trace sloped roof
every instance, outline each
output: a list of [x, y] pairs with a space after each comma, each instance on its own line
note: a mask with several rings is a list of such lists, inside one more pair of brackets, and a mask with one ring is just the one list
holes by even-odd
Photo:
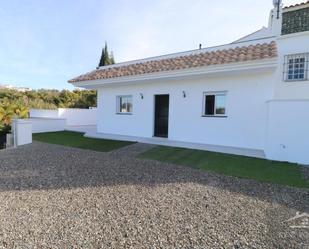
[[305, 1], [307, 2], [304, 2], [292, 5], [284, 7], [284, 9], [292, 8], [297, 7], [299, 7], [303, 5], [309, 4], [309, 1]]
[[194, 68], [232, 63], [252, 61], [277, 57], [277, 48], [276, 43], [273, 41], [266, 43], [219, 50], [208, 52], [210, 51], [203, 51], [183, 56], [177, 56], [169, 58], [162, 58], [146, 60], [122, 65], [123, 64], [118, 65], [116, 64], [111, 66], [103, 67], [85, 74], [79, 76], [68, 81], [70, 83], [93, 80], [117, 78], [120, 77], [142, 75], [160, 72], [165, 72], [185, 69]]

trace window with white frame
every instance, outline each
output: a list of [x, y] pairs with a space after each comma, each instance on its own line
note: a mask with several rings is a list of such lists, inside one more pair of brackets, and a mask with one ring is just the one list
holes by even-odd
[[130, 114], [132, 113], [133, 106], [132, 101], [133, 98], [132, 95], [127, 95], [125, 96], [117, 96], [117, 113]]
[[226, 115], [226, 98], [227, 92], [225, 91], [223, 92], [205, 92], [203, 96], [203, 116], [214, 116], [225, 117]]
[[308, 72], [309, 68], [308, 64], [309, 58], [309, 53], [304, 53], [300, 54], [296, 54], [290, 55], [285, 56], [284, 77], [285, 81], [298, 81], [307, 80], [308, 78]]

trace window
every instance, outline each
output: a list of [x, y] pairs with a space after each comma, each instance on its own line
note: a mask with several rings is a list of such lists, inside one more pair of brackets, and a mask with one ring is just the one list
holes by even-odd
[[226, 115], [226, 92], [212, 92], [208, 93], [204, 93], [203, 104], [203, 116], [221, 116], [225, 117]]
[[117, 113], [130, 114], [132, 113], [132, 106], [133, 108], [132, 101], [132, 96], [130, 95], [128, 96], [117, 96]]
[[285, 56], [285, 68], [284, 75], [285, 81], [296, 81], [307, 80], [308, 74], [308, 63], [309, 53], [304, 53], [306, 54], [298, 54]]

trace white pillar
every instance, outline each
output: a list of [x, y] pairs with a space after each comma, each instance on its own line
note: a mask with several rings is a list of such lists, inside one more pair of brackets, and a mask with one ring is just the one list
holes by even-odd
[[271, 30], [272, 35], [276, 36], [280, 36], [281, 35], [282, 25], [282, 9], [283, 5], [281, 0], [273, 0], [274, 8], [271, 10], [270, 15], [268, 28]]
[[14, 127], [14, 131], [13, 129], [14, 135], [14, 147], [18, 146], [32, 143], [32, 123], [29, 121], [24, 120], [20, 119], [16, 119], [13, 121]]

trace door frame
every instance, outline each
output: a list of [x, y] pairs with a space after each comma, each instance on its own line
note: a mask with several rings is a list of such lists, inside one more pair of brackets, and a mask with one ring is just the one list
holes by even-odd
[[[152, 131], [153, 131], [152, 135], [155, 139], [156, 138], [168, 139], [169, 135], [170, 127], [169, 128], [170, 124], [170, 94], [166, 93], [162, 93], [158, 94], [154, 94], [153, 97], [153, 120], [152, 124], [153, 126]], [[156, 113], [155, 115], [156, 109], [156, 96], [168, 96], [169, 100], [168, 107], [168, 117], [167, 115], [168, 121], [168, 129], [167, 136], [165, 137], [159, 137], [155, 135], [155, 131], [156, 125], [155, 126], [156, 118]]]

